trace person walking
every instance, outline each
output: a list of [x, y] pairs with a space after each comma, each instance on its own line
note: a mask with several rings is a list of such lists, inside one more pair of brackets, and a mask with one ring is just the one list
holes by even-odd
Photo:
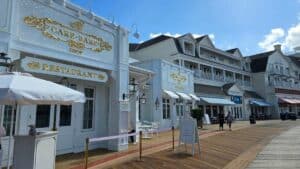
[[0, 168], [2, 168], [2, 161], [3, 151], [1, 143], [1, 138], [6, 136], [6, 131], [4, 127], [2, 126], [0, 126]]
[[231, 129], [233, 118], [230, 111], [229, 111], [226, 118], [228, 126], [229, 126], [229, 130], [231, 131], [233, 129]]
[[225, 113], [221, 112], [219, 114], [219, 130], [224, 130], [223, 126], [224, 124], [225, 119], [224, 114]]

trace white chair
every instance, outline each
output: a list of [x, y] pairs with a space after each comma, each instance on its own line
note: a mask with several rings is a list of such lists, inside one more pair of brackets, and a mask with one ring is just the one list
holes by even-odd
[[152, 136], [155, 132], [157, 137], [158, 135], [159, 127], [159, 123], [157, 122], [153, 122], [151, 123], [152, 127], [149, 132], [153, 133], [152, 134]]

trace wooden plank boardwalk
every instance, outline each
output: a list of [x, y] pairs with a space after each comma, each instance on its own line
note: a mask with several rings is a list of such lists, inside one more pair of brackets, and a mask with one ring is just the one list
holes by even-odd
[[[212, 136], [201, 139], [201, 152], [200, 157], [197, 153], [194, 157], [186, 153], [184, 147], [178, 147], [175, 153], [169, 149], [143, 157], [142, 162], [136, 159], [107, 167], [107, 169], [177, 169], [190, 169], [194, 168], [201, 169], [211, 169], [228, 168], [232, 169], [237, 168], [245, 168], [255, 157], [258, 152], [276, 135], [288, 129], [292, 126], [298, 125], [300, 123], [287, 121], [285, 122], [281, 122], [251, 127], [238, 130], [232, 132], [228, 131]], [[103, 168], [103, 166], [96, 166], [92, 169]]]

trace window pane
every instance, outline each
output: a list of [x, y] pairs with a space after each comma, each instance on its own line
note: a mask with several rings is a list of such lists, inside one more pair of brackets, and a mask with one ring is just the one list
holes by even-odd
[[[5, 105], [4, 110], [3, 125], [4, 129], [5, 127], [6, 132], [6, 136], [9, 136], [10, 134], [10, 128], [12, 115], [12, 111], [13, 107], [9, 105]], [[15, 134], [15, 129], [16, 115], [16, 111], [14, 111], [13, 129], [12, 133]]]
[[50, 110], [51, 106], [49, 105], [37, 105], [36, 116], [36, 128], [40, 128], [49, 127], [50, 119]]
[[62, 126], [70, 126], [71, 124], [72, 110], [72, 106], [61, 105], [60, 108], [60, 121], [59, 125]]
[[89, 129], [93, 127], [93, 123], [94, 107], [94, 89], [87, 88], [83, 91], [85, 91], [85, 96], [86, 94], [87, 99], [84, 105], [83, 120], [83, 129]]

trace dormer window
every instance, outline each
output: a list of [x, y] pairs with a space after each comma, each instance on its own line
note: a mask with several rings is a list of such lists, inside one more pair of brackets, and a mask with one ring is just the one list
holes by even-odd
[[189, 42], [184, 42], [184, 50], [185, 54], [192, 55], [194, 55], [195, 51], [194, 46], [194, 44]]

